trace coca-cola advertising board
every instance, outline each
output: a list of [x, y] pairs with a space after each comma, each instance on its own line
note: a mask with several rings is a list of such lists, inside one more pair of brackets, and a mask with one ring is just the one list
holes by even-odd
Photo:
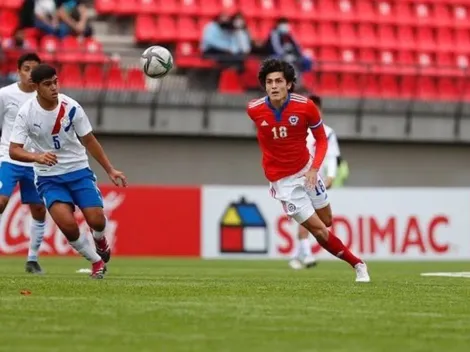
[[[352, 188], [329, 191], [329, 196], [334, 216], [332, 231], [351, 249], [366, 260], [455, 260], [470, 259], [470, 189], [408, 188], [379, 189], [369, 188]], [[239, 187], [203, 186], [202, 253], [203, 258], [289, 258], [293, 252], [298, 225], [284, 214], [281, 204], [270, 196], [268, 187]], [[322, 249], [311, 236], [312, 247], [319, 259], [334, 259], [331, 255]]]
[[[103, 194], [105, 212], [108, 219], [106, 234], [113, 248], [113, 255], [146, 256], [200, 256], [200, 187], [160, 187], [150, 186], [119, 188], [112, 186], [105, 185], [100, 187]], [[19, 192], [15, 191], [0, 221], [0, 255], [26, 254], [29, 244], [29, 237], [31, 217], [28, 205], [22, 205]], [[40, 249], [40, 255], [72, 255], [76, 254], [60, 231], [48, 215], [46, 222], [45, 237]], [[87, 232], [91, 236], [90, 232], [81, 212], [77, 209], [75, 214], [82, 232]]]

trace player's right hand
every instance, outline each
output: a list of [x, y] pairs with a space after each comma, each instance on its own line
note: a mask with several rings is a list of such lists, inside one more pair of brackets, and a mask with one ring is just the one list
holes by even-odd
[[57, 164], [57, 157], [54, 153], [46, 152], [47, 153], [38, 154], [36, 160], [37, 163], [46, 165], [51, 166]]
[[317, 175], [318, 171], [316, 169], [312, 168], [306, 174], [306, 187], [307, 189], [312, 190], [314, 189], [317, 182]]

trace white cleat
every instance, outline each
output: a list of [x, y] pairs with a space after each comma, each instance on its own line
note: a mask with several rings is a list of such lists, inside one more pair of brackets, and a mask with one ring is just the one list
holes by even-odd
[[303, 266], [302, 262], [298, 259], [297, 260], [296, 258], [289, 261], [289, 265], [292, 269], [297, 270], [299, 270], [303, 268]]
[[367, 265], [364, 263], [360, 263], [355, 266], [356, 276], [356, 282], [370, 282], [370, 277], [368, 273]]
[[303, 259], [303, 264], [305, 268], [311, 268], [316, 266], [317, 264], [315, 257], [311, 256], [308, 256]]

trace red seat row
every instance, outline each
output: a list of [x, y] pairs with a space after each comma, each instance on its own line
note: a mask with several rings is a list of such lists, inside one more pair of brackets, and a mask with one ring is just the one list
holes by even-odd
[[383, 0], [307, 0], [287, 1], [281, 0], [96, 0], [95, 5], [98, 12], [104, 14], [132, 15], [137, 14], [180, 14], [202, 16], [214, 16], [223, 11], [232, 12], [240, 11], [249, 17], [266, 18], [275, 19], [281, 17], [286, 17], [294, 19], [332, 20], [360, 22], [365, 21], [399, 23], [414, 23], [418, 22], [424, 25], [445, 26], [452, 25], [469, 27], [470, 9], [468, 0], [423, 1]]
[[[70, 36], [61, 40], [54, 36], [44, 36], [38, 42], [32, 38], [28, 38], [26, 41], [27, 50], [38, 51], [42, 59], [49, 62], [60, 62], [65, 63], [69, 62], [80, 63], [103, 63], [108, 61], [108, 58], [103, 51], [102, 44], [93, 38], [88, 38], [80, 42], [76, 37]], [[2, 47], [7, 56], [11, 58], [18, 56], [18, 50], [12, 49], [9, 48], [9, 43], [13, 38], [7, 38], [2, 41]]]
[[103, 65], [94, 64], [86, 65], [83, 71], [78, 65], [70, 64], [63, 64], [59, 72], [60, 83], [62, 87], [71, 88], [83, 89], [84, 87], [88, 89], [133, 90], [140, 91], [145, 91], [146, 87], [145, 78], [141, 70], [137, 68], [127, 69], [120, 68], [116, 66], [111, 67], [107, 70], [105, 70]]

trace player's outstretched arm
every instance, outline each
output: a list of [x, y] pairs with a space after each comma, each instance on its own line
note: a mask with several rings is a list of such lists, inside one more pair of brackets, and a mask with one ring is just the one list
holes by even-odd
[[109, 159], [103, 149], [101, 145], [96, 138], [92, 132], [91, 132], [80, 138], [83, 144], [87, 150], [92, 156], [103, 168], [107, 173], [112, 181], [115, 185], [120, 186], [127, 187], [127, 180], [123, 172], [116, 170], [112, 165]]
[[52, 153], [32, 153], [27, 151], [23, 149], [24, 144], [21, 144], [10, 142], [9, 153], [11, 159], [23, 162], [35, 162], [37, 163], [51, 166], [57, 164], [57, 156]]

